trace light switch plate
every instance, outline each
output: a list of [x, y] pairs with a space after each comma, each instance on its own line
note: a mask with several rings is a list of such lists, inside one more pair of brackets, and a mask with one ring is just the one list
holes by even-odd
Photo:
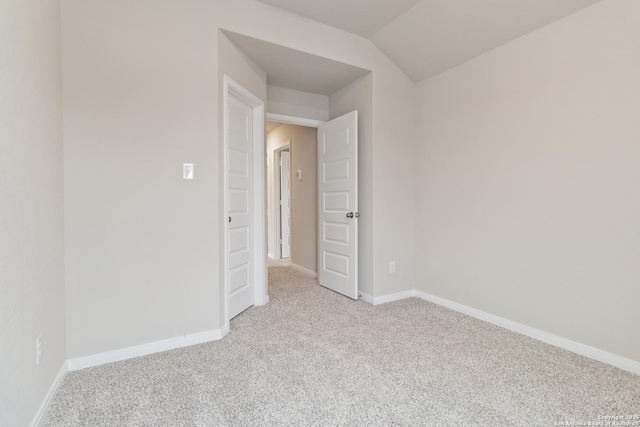
[[302, 171], [301, 169], [298, 169], [296, 173], [296, 176], [297, 180], [301, 182], [303, 180], [303, 176]]
[[183, 166], [183, 179], [188, 180], [193, 180], [194, 178], [194, 164], [188, 163], [184, 163]]

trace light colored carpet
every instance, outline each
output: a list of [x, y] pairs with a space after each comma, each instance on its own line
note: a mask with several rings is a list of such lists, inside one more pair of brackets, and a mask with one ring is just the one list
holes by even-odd
[[291, 258], [275, 259], [273, 259], [269, 258], [267, 262], [268, 267], [286, 266], [290, 266], [291, 262]]
[[361, 301], [353, 301], [316, 285], [315, 281], [286, 267], [269, 268], [271, 304], [247, 310], [231, 322], [231, 332], [223, 340], [69, 373], [52, 405], [48, 426], [152, 426], [356, 425], [513, 426], [553, 425], [564, 421], [597, 422], [599, 416], [640, 413], [640, 377], [414, 298], [374, 307]]

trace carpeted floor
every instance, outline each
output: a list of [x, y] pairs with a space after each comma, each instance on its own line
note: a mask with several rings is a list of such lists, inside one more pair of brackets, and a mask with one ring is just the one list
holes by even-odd
[[291, 262], [291, 258], [275, 259], [268, 258], [267, 263], [268, 267], [275, 267], [290, 266]]
[[605, 415], [640, 415], [640, 377], [414, 298], [374, 307], [361, 301], [353, 301], [316, 285], [315, 281], [286, 267], [269, 268], [270, 305], [249, 309], [231, 321], [231, 331], [223, 340], [69, 373], [52, 405], [48, 426], [154, 426], [354, 425], [513, 426], [556, 425], [562, 421], [595, 422]]

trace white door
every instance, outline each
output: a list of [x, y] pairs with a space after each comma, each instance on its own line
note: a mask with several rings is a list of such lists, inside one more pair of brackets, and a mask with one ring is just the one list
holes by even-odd
[[318, 126], [318, 204], [319, 208], [318, 237], [319, 246], [318, 261], [318, 280], [321, 285], [354, 299], [358, 299], [358, 194], [357, 177], [358, 173], [357, 162], [358, 151], [357, 124], [357, 110]]
[[281, 258], [291, 258], [291, 174], [290, 151], [280, 151], [280, 206], [281, 234], [280, 238], [281, 246]]
[[227, 278], [229, 286], [229, 320], [254, 304], [253, 261], [251, 242], [253, 242], [252, 175], [253, 112], [252, 107], [235, 96], [230, 94], [228, 104], [228, 142], [227, 153], [228, 235], [228, 265]]

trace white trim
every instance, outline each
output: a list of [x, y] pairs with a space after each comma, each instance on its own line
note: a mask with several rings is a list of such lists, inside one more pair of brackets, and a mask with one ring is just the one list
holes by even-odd
[[374, 297], [374, 305], [377, 305], [396, 301], [416, 296], [416, 290], [407, 290], [409, 291], [404, 291], [396, 293], [384, 295], [379, 297]]
[[273, 193], [273, 204], [272, 208], [274, 233], [273, 238], [274, 259], [282, 260], [282, 244], [280, 243], [281, 227], [281, 218], [279, 206], [281, 195], [281, 168], [279, 164], [279, 157], [282, 151], [290, 150], [288, 151], [291, 152], [291, 140], [283, 141], [280, 146], [274, 148], [272, 157], [273, 165]]
[[46, 420], [48, 411], [53, 399], [61, 385], [69, 370], [69, 365], [67, 360], [62, 365], [39, 408], [32, 421], [29, 427], [38, 427], [43, 426]]
[[640, 362], [636, 361], [565, 338], [533, 328], [517, 322], [513, 321], [455, 302], [420, 291], [415, 291], [415, 296], [444, 307], [490, 323], [552, 345], [613, 366], [632, 373], [640, 375]]
[[359, 298], [373, 305], [378, 305], [382, 304], [396, 301], [416, 296], [416, 290], [409, 290], [396, 293], [384, 295], [379, 297], [375, 297], [359, 292]]
[[411, 290], [377, 297], [373, 297], [363, 293], [359, 293], [360, 299], [373, 305], [377, 305], [412, 297], [417, 297], [441, 306], [515, 332], [586, 357], [618, 368], [635, 374], [640, 375], [640, 362], [630, 359], [556, 335], [470, 307], [417, 290]]
[[251, 243], [253, 251], [252, 257], [253, 265], [254, 305], [260, 306], [268, 303], [267, 292], [266, 239], [267, 225], [266, 196], [264, 188], [266, 187], [266, 172], [265, 107], [264, 102], [227, 75], [224, 75], [223, 82], [223, 186], [223, 202], [225, 231], [224, 236], [223, 272], [224, 278], [224, 305], [223, 309], [224, 327], [228, 330], [230, 326], [229, 311], [228, 256], [228, 223], [225, 218], [228, 214], [227, 154], [228, 144], [228, 108], [230, 95], [235, 96], [252, 107], [253, 111], [253, 130], [252, 163], [253, 176], [252, 185], [253, 234]]
[[68, 369], [72, 371], [105, 364], [134, 358], [160, 352], [218, 340], [222, 339], [230, 330], [226, 327], [219, 329], [176, 337], [144, 344], [82, 357], [72, 359], [68, 360]]
[[360, 292], [357, 294], [359, 295], [359, 299], [363, 300], [363, 301], [372, 305], [376, 305], [374, 303], [374, 297], [371, 296], [367, 294]]
[[271, 113], [267, 113], [266, 117], [268, 121], [278, 122], [280, 123], [297, 125], [317, 128], [321, 124], [326, 122], [323, 121], [293, 116], [278, 114]]
[[306, 275], [313, 278], [317, 278], [317, 272], [316, 272], [293, 263], [290, 263], [290, 267], [293, 269]]

